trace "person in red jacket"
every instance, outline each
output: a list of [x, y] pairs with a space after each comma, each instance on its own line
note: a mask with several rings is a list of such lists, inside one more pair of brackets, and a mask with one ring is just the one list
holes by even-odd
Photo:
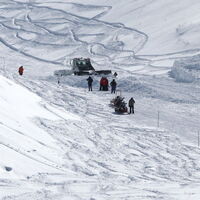
[[102, 77], [100, 81], [100, 89], [98, 90], [102, 91], [103, 89], [103, 82], [104, 78]]
[[24, 70], [23, 66], [20, 66], [18, 70], [20, 76], [21, 75], [22, 77]]
[[108, 79], [106, 77], [102, 77], [100, 81], [100, 91], [103, 90], [104, 91], [108, 91]]

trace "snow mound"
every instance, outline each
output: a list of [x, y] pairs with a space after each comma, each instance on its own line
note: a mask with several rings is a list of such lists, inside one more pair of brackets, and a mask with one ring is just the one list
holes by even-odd
[[200, 76], [200, 55], [195, 55], [197, 56], [188, 57], [190, 58], [185, 58], [178, 60], [175, 61], [172, 69], [170, 73], [171, 77], [176, 78], [174, 79], [178, 82], [182, 82], [189, 83], [196, 81]]

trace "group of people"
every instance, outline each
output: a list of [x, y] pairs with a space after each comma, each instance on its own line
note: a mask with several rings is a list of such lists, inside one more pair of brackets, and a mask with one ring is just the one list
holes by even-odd
[[[100, 81], [100, 86], [99, 90], [102, 91], [108, 91], [109, 82], [107, 78], [106, 77], [102, 77]], [[133, 113], [134, 115], [134, 107], [135, 101], [132, 97], [128, 102], [129, 110], [130, 108], [129, 113]], [[116, 88], [117, 84], [114, 78], [110, 83], [111, 89], [111, 93], [115, 93], [116, 92]], [[92, 91], [92, 86], [93, 80], [91, 76], [90, 75], [87, 79], [88, 85], [88, 90], [91, 91]], [[18, 70], [19, 75], [22, 76], [24, 71], [24, 67], [22, 66], [20, 66]], [[117, 75], [117, 74], [115, 71], [114, 77], [118, 76]]]
[[[102, 77], [100, 81], [100, 86], [99, 90], [102, 91], [108, 91], [109, 83], [108, 79], [106, 77]], [[111, 89], [111, 93], [115, 93], [116, 92], [116, 88], [117, 84], [114, 78], [110, 83]], [[91, 76], [90, 75], [87, 79], [88, 85], [88, 90], [91, 91], [92, 91], [92, 86], [93, 80]]]
[[[100, 80], [100, 86], [99, 90], [102, 91], [108, 91], [109, 82], [107, 78], [108, 77], [102, 77]], [[129, 109], [129, 113], [133, 113], [134, 115], [134, 108], [135, 100], [132, 98], [131, 97], [128, 103]], [[110, 83], [111, 89], [111, 93], [115, 93], [116, 91], [117, 82], [116, 82], [114, 78]], [[88, 90], [91, 91], [92, 91], [92, 88], [93, 78], [90, 76], [86, 79], [88, 83]], [[114, 75], [116, 78], [117, 74], [116, 71]]]

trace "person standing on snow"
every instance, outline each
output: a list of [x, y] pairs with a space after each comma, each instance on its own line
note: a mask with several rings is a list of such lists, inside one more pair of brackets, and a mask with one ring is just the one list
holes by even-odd
[[129, 101], [128, 106], [129, 104], [130, 112], [129, 111], [130, 115], [132, 112], [134, 115], [134, 107], [135, 101], [132, 97]]
[[18, 70], [19, 75], [21, 75], [22, 77], [24, 70], [23, 66], [20, 66]]
[[111, 93], [115, 93], [117, 84], [115, 80], [116, 79], [113, 79], [110, 84], [111, 86]]
[[99, 90], [102, 91], [103, 89], [103, 82], [104, 78], [102, 77], [100, 81], [100, 86]]
[[92, 91], [92, 86], [93, 80], [90, 75], [87, 79], [88, 83], [88, 90], [91, 91]]
[[118, 74], [116, 73], [118, 72], [116, 72], [112, 75], [116, 78]]
[[102, 77], [100, 81], [100, 89], [98, 90], [103, 91], [108, 91], [108, 79], [106, 77]]

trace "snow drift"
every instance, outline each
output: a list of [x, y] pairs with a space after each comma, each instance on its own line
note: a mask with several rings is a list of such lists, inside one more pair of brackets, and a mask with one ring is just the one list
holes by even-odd
[[172, 69], [170, 73], [173, 78], [175, 78], [176, 81], [181, 82], [185, 82], [189, 83], [194, 82], [194, 81], [199, 79], [200, 77], [200, 55], [195, 55], [197, 56], [194, 56], [177, 60], [175, 61]]

